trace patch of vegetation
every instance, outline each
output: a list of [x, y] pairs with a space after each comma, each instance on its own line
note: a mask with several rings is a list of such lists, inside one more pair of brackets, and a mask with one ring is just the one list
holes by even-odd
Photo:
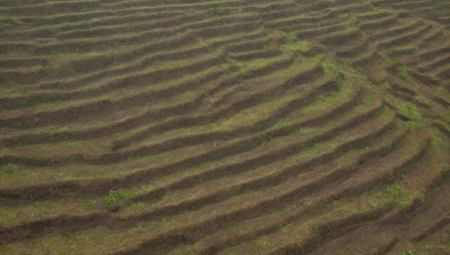
[[23, 122], [24, 121], [16, 121], [18, 122], [14, 122], [13, 121], [12, 126], [17, 128], [22, 126]]
[[345, 78], [345, 74], [340, 71], [339, 70], [335, 62], [334, 61], [330, 61], [326, 66], [326, 68], [325, 69], [327, 74], [329, 74], [333, 75], [338, 83]]
[[37, 155], [33, 155], [32, 159], [31, 160], [31, 164], [35, 166], [40, 166], [42, 162], [42, 158], [41, 157]]
[[400, 208], [404, 208], [408, 207], [410, 203], [410, 199], [406, 191], [397, 184], [390, 188], [389, 195], [395, 205]]
[[133, 203], [132, 206], [133, 208], [138, 209], [143, 209], [147, 208], [149, 204], [148, 203], [140, 202], [136, 202], [138, 203]]
[[404, 252], [399, 255], [413, 255], [415, 254], [411, 251], [406, 251], [408, 252]]
[[16, 138], [15, 138], [11, 140], [10, 141], [11, 145], [17, 145], [21, 144], [21, 140]]
[[442, 93], [444, 90], [445, 89], [441, 86], [440, 86], [436, 88], [435, 93], [438, 94]]
[[[113, 56], [108, 53], [109, 54], [103, 54], [102, 57], [104, 61], [105, 61], [107, 65], [112, 65], [116, 64], [116, 60], [114, 56]], [[157, 63], [158, 65], [159, 61], [159, 59]]]
[[366, 219], [367, 220], [363, 222], [363, 225], [370, 225], [368, 224], [372, 223], [373, 219], [373, 217], [369, 217]]
[[264, 48], [267, 49], [272, 49], [277, 48], [277, 46], [275, 42], [271, 42], [271, 43], [265, 45]]
[[65, 100], [69, 98], [69, 95], [64, 93], [60, 94], [56, 93], [50, 93], [52, 94], [47, 94], [42, 97], [42, 102], [45, 103], [49, 103], [60, 100]]
[[18, 174], [19, 172], [19, 167], [16, 165], [9, 163], [11, 164], [9, 164], [5, 166], [0, 169], [0, 175], [9, 175]]
[[317, 141], [317, 138], [316, 137], [311, 140], [305, 143], [305, 148], [310, 149], [314, 151], [317, 151], [318, 150], [320, 146]]
[[305, 133], [308, 129], [309, 128], [298, 128], [297, 131], [297, 133], [301, 135]]
[[361, 66], [358, 66], [354, 69], [357, 71], [362, 74], [364, 73], [364, 72]]
[[185, 98], [188, 99], [192, 99], [195, 94], [194, 92], [188, 92], [184, 94]]
[[231, 73], [236, 72], [238, 72], [242, 70], [242, 66], [239, 64], [233, 64], [235, 65], [231, 65], [227, 67], [227, 72]]
[[436, 2], [436, 6], [440, 11], [440, 13], [446, 13], [450, 12], [450, 2], [447, 0], [440, 0], [437, 4]]
[[283, 208], [283, 210], [285, 213], [289, 213], [294, 207], [295, 206], [287, 206]]
[[304, 41], [297, 41], [297, 42], [290, 44], [285, 44], [280, 47], [281, 50], [286, 53], [287, 52], [304, 52], [310, 49], [311, 47], [311, 43]]
[[289, 117], [285, 118], [276, 123], [276, 125], [275, 125], [277, 129], [279, 129], [286, 128], [289, 124], [289, 118], [287, 118]]
[[118, 203], [123, 200], [127, 201], [131, 204], [133, 204], [132, 200], [131, 199], [131, 194], [127, 191], [121, 189], [117, 191], [111, 191], [109, 195], [105, 197], [102, 201], [104, 204], [110, 207], [114, 207]]
[[270, 145], [274, 143], [274, 140], [272, 135], [263, 135], [261, 143], [261, 146], [266, 146]]
[[21, 24], [15, 19], [6, 19], [8, 20], [4, 20], [1, 24], [0, 22], [0, 27], [3, 28], [11, 28], [21, 26]]
[[393, 59], [387, 58], [389, 59], [386, 59], [380, 62], [381, 65], [386, 66], [392, 65], [396, 63], [397, 63], [397, 61]]
[[408, 70], [406, 66], [403, 65], [398, 68], [399, 74], [401, 77], [406, 78], [408, 77]]
[[297, 40], [297, 37], [295, 32], [291, 32], [289, 33], [284, 33], [285, 37], [290, 40]]
[[422, 117], [417, 108], [416, 105], [412, 104], [408, 104], [406, 105], [402, 105], [398, 110], [399, 112], [407, 116], [413, 121], [419, 123], [423, 121]]
[[18, 184], [23, 182], [24, 180], [33, 178], [31, 171], [26, 169], [22, 166], [21, 166], [14, 164], [10, 163], [1, 167], [0, 168], [0, 186], [13, 183], [17, 183]]
[[82, 209], [87, 211], [94, 210], [95, 208], [96, 201], [94, 200], [89, 199], [85, 199], [81, 204]]
[[32, 72], [36, 74], [42, 73], [42, 72], [47, 68], [41, 65], [37, 66], [33, 66], [31, 69]]

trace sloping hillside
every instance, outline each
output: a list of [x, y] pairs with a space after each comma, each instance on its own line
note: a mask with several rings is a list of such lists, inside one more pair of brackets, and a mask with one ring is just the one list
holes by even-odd
[[153, 0], [0, 0], [0, 254], [150, 254], [386, 254], [393, 255], [450, 254], [450, 2], [446, 0]]

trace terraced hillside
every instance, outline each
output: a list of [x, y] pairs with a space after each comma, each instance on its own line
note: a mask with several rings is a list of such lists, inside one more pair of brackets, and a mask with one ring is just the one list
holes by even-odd
[[450, 3], [446, 0], [158, 0], [0, 0], [0, 254], [403, 254], [450, 254]]

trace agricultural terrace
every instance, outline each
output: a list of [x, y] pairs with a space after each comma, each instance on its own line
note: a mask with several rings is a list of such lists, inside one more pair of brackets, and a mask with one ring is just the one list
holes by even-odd
[[0, 254], [93, 254], [189, 255], [194, 254], [240, 255], [267, 254], [370, 254], [407, 255], [450, 254], [450, 9], [449, 0], [38, 0], [0, 0]]

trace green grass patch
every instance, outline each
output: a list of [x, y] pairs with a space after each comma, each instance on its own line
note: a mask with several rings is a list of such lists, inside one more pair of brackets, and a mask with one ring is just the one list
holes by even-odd
[[82, 209], [87, 211], [94, 210], [95, 208], [96, 201], [94, 201], [90, 199], [85, 199], [81, 204]]
[[119, 203], [121, 201], [127, 201], [131, 204], [133, 204], [132, 199], [131, 201], [132, 195], [129, 191], [128, 191], [121, 189], [117, 191], [111, 191], [109, 195], [104, 198], [103, 198], [102, 202], [109, 207], [113, 207]]
[[290, 32], [288, 33], [284, 33], [285, 37], [290, 40], [297, 40], [297, 37], [295, 32]]
[[290, 44], [285, 44], [280, 47], [281, 50], [286, 53], [287, 52], [303, 52], [307, 51], [311, 48], [311, 44], [310, 42], [302, 41], [297, 41], [297, 42]]
[[398, 67], [398, 71], [400, 76], [404, 78], [407, 78], [408, 76], [408, 70], [406, 66], [402, 65], [403, 66]]
[[20, 22], [19, 22], [15, 19], [14, 18], [10, 18], [10, 19], [3, 20], [1, 24], [0, 22], [0, 28], [12, 28], [21, 26]]
[[362, 67], [360, 66], [358, 66], [354, 69], [357, 71], [362, 74], [364, 73], [364, 71]]
[[399, 208], [404, 208], [408, 207], [411, 201], [411, 199], [407, 192], [397, 184], [395, 184], [390, 190], [388, 194], [388, 195], [393, 203]]
[[326, 62], [328, 63], [324, 63], [326, 73], [330, 75], [333, 75], [338, 83], [344, 79], [345, 78], [345, 74], [339, 70], [339, 69], [336, 63], [332, 60], [328, 61]]
[[47, 68], [41, 65], [37, 65], [39, 66], [33, 66], [31, 69], [32, 72], [36, 74], [42, 73], [42, 72]]
[[290, 121], [289, 123], [289, 118], [285, 118], [277, 122], [275, 126], [277, 129], [281, 129], [285, 128], [289, 125]]
[[412, 104], [408, 104], [406, 105], [402, 105], [398, 110], [399, 112], [407, 116], [413, 121], [419, 123], [423, 121], [423, 119], [416, 106], [417, 105]]

